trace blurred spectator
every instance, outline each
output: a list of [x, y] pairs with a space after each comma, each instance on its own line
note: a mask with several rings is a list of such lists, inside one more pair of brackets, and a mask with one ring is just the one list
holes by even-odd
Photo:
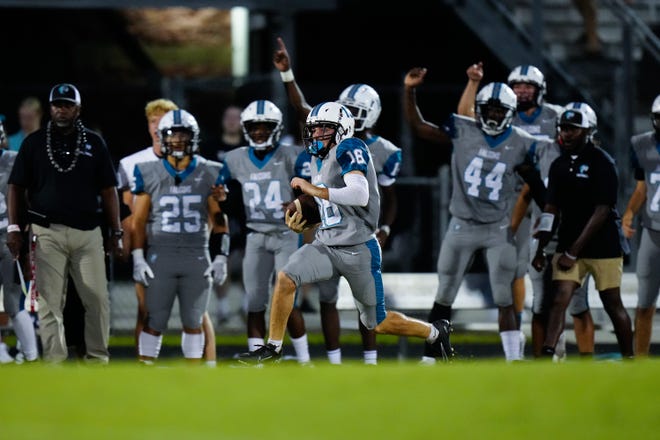
[[25, 137], [30, 134], [41, 128], [41, 121], [43, 114], [42, 106], [39, 100], [35, 97], [26, 97], [21, 103], [18, 109], [18, 114], [20, 129], [8, 137], [9, 145], [9, 150], [18, 151]]

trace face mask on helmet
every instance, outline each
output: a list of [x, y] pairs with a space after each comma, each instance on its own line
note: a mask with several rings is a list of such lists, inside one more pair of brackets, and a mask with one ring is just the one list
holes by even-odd
[[502, 133], [510, 127], [516, 107], [516, 96], [512, 90], [504, 83], [490, 83], [480, 90], [476, 98], [476, 114], [482, 130], [485, 133], [491, 136], [495, 136]]
[[[195, 118], [185, 110], [178, 109], [170, 111], [163, 116], [159, 123], [158, 129], [161, 145], [161, 154], [168, 155], [180, 159], [187, 155], [191, 156], [197, 152], [199, 144], [199, 127]], [[185, 137], [186, 141], [181, 149], [178, 144], [184, 137], [184, 133], [189, 133], [189, 136]]]
[[343, 140], [353, 136], [355, 123], [354, 118], [350, 111], [341, 104], [334, 102], [326, 102], [316, 106], [312, 109], [307, 117], [305, 126], [303, 130], [303, 143], [309, 154], [324, 158], [332, 145], [338, 145]]
[[536, 66], [526, 65], [522, 65], [514, 68], [508, 76], [507, 82], [510, 87], [520, 83], [533, 85], [536, 89], [534, 95], [529, 100], [518, 98], [517, 103], [517, 109], [520, 111], [525, 111], [535, 106], [541, 106], [543, 103], [544, 97], [547, 91], [546, 84], [543, 73]]
[[382, 108], [378, 93], [371, 87], [365, 84], [353, 84], [342, 91], [337, 102], [343, 105], [351, 111], [355, 119], [355, 131], [358, 132], [371, 128], [378, 120]]
[[[245, 108], [241, 114], [241, 123], [244, 135], [250, 146], [258, 150], [262, 150], [270, 147], [274, 145], [279, 141], [283, 128], [283, 118], [282, 113], [278, 107], [270, 101], [266, 100], [257, 100], [252, 102]], [[266, 124], [271, 128], [270, 133], [265, 139], [253, 138], [250, 132], [258, 124]]]
[[660, 136], [660, 95], [658, 95], [653, 102], [651, 110], [651, 118], [653, 126], [657, 134]]

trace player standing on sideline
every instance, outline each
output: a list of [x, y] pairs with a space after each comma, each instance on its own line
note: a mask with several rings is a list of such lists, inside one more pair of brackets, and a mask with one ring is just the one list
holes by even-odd
[[[22, 260], [15, 260], [6, 246], [0, 246], [0, 283], [3, 289], [3, 301], [4, 309], [10, 316], [14, 331], [20, 344], [20, 349], [25, 360], [34, 362], [38, 357], [38, 350], [36, 334], [33, 321], [28, 311], [21, 307], [23, 296], [22, 289], [28, 286], [20, 286], [15, 278], [16, 266]], [[7, 184], [17, 153], [6, 149], [0, 149], [0, 239], [5, 243], [8, 230], [7, 195]], [[0, 122], [0, 145], [5, 144], [6, 138], [2, 122]], [[18, 228], [18, 232], [24, 233]]]
[[[557, 121], [563, 107], [545, 102], [547, 88], [544, 75], [537, 67], [529, 65], [521, 65], [513, 68], [507, 79], [508, 84], [517, 96], [517, 106], [512, 125], [520, 128], [537, 138], [551, 142], [545, 152], [539, 151], [535, 154], [550, 155], [554, 160], [559, 154], [559, 147], [554, 143], [557, 135]], [[512, 286], [517, 328], [521, 329], [525, 298], [525, 290], [524, 275], [529, 272], [532, 283], [537, 313], [532, 312], [532, 342], [534, 356], [540, 356], [545, 325], [540, 313], [543, 296], [544, 272], [528, 271], [531, 262], [530, 247], [531, 225], [535, 224], [530, 217], [541, 215], [539, 206], [530, 207], [531, 197], [529, 186], [519, 180], [516, 188], [519, 193], [512, 215], [512, 229], [515, 234], [517, 257], [516, 275]], [[592, 353], [594, 328], [587, 302], [586, 285], [578, 290], [571, 301], [571, 313], [574, 318], [576, 337], [581, 353]], [[484, 74], [483, 63], [479, 62], [469, 66], [467, 72], [468, 82], [459, 103], [458, 114], [474, 117], [474, 103], [477, 90]], [[562, 332], [557, 349], [558, 356], [565, 356], [565, 337]], [[521, 353], [524, 354], [525, 334], [520, 331]], [[547, 174], [541, 177], [547, 180]]]
[[[240, 355], [241, 362], [258, 364], [280, 359], [286, 322], [293, 308], [296, 289], [303, 284], [344, 276], [349, 284], [364, 326], [379, 333], [423, 338], [433, 346], [437, 355], [447, 359], [453, 355], [449, 337], [451, 326], [448, 320], [439, 320], [431, 324], [385, 309], [382, 279], [380, 270], [381, 256], [380, 245], [375, 237], [380, 209], [380, 201], [375, 170], [366, 144], [353, 136], [355, 123], [353, 115], [346, 107], [335, 102], [325, 102], [314, 107], [307, 118], [302, 141], [312, 156], [312, 183], [302, 178], [293, 178], [290, 186], [316, 198], [322, 222], [318, 229], [313, 243], [307, 244], [297, 250], [278, 274], [272, 299], [268, 343], [256, 350]], [[300, 232], [307, 226], [300, 212], [290, 214], [287, 210], [284, 220], [293, 231]]]
[[[381, 202], [380, 225], [376, 231], [376, 235], [382, 250], [391, 232], [391, 226], [395, 220], [397, 209], [397, 198], [394, 184], [400, 171], [402, 158], [401, 149], [388, 140], [373, 133], [373, 129], [379, 117], [382, 109], [379, 94], [368, 84], [351, 84], [343, 90], [336, 102], [340, 103], [351, 111], [355, 119], [355, 137], [366, 143], [377, 174]], [[341, 363], [341, 350], [339, 344], [340, 323], [336, 304], [338, 297], [339, 277], [319, 284], [322, 323], [329, 361], [335, 364]], [[280, 73], [286, 88], [290, 103], [295, 108], [299, 122], [303, 125], [312, 107], [307, 102], [294, 77], [288, 52], [282, 38], [277, 38], [279, 48], [274, 52], [273, 63]], [[377, 350], [375, 333], [365, 328], [359, 320], [359, 326], [362, 337], [365, 363], [374, 365], [377, 361]]]
[[[213, 188], [218, 184], [221, 165], [196, 155], [199, 138], [199, 129], [195, 118], [184, 110], [171, 110], [161, 118], [158, 129], [163, 160], [138, 163], [134, 168], [135, 186], [132, 191], [136, 195], [133, 205], [133, 278], [147, 287], [145, 292], [146, 316], [144, 328], [139, 336], [139, 355], [142, 362], [151, 363], [159, 356], [163, 332], [166, 328], [175, 298], [178, 298], [182, 324], [181, 346], [184, 357], [190, 360], [201, 360], [204, 351], [203, 316], [207, 309], [210, 293], [210, 278], [221, 285], [226, 277], [226, 259], [229, 252], [229, 240], [226, 217], [222, 214]], [[143, 250], [148, 242], [149, 247], [147, 261]]]
[[636, 231], [633, 227], [633, 218], [643, 206], [642, 221], [643, 229], [637, 256], [638, 301], [635, 316], [635, 355], [644, 357], [649, 355], [653, 323], [660, 286], [660, 273], [657, 269], [657, 263], [660, 259], [660, 94], [652, 102], [651, 113], [651, 119], [653, 130], [631, 137], [634, 173], [637, 183], [634, 191], [630, 198], [622, 219], [623, 234], [628, 238], [632, 237]]
[[[134, 170], [137, 163], [151, 161], [160, 161], [163, 156], [158, 128], [161, 118], [169, 111], [178, 109], [177, 105], [170, 100], [161, 98], [150, 101], [145, 105], [145, 114], [148, 125], [148, 131], [152, 141], [152, 145], [125, 157], [120, 160], [117, 174], [118, 186], [123, 202], [133, 211], [134, 194], [131, 192], [135, 186]], [[215, 333], [211, 320], [207, 311], [203, 318], [204, 339], [205, 343], [204, 357], [208, 365], [216, 365], [216, 356]], [[135, 282], [135, 288], [138, 308], [134, 334], [135, 338], [136, 352], [138, 352], [139, 338], [143, 328], [146, 317], [145, 294], [145, 286], [140, 282]], [[128, 252], [132, 249], [130, 238], [132, 234], [132, 215], [123, 220], [125, 232], [124, 237], [124, 247]]]
[[547, 328], [542, 351], [542, 356], [554, 356], [556, 343], [563, 329], [566, 308], [574, 292], [582, 283], [587, 273], [591, 273], [606, 311], [612, 322], [621, 353], [625, 357], [633, 357], [632, 329], [629, 317], [621, 301], [620, 289], [623, 261], [623, 253], [627, 245], [621, 231], [617, 209], [618, 178], [614, 160], [603, 150], [590, 141], [590, 126], [588, 114], [580, 109], [566, 109], [559, 119], [559, 142], [563, 153], [550, 166], [546, 204], [535, 235], [540, 241], [532, 264], [539, 272], [547, 262], [543, 251], [558, 223], [558, 240], [556, 252], [552, 260], [553, 270], [553, 303], [549, 311]]
[[[249, 145], [230, 150], [225, 156], [220, 182], [226, 185], [232, 178], [241, 184], [248, 233], [246, 238], [245, 255], [243, 261], [243, 281], [247, 297], [247, 324], [248, 350], [252, 351], [263, 345], [266, 331], [265, 315], [270, 296], [271, 281], [274, 274], [286, 264], [290, 256], [298, 247], [298, 235], [289, 230], [284, 223], [284, 204], [295, 198], [289, 183], [292, 177], [299, 176], [299, 157], [302, 149], [288, 145], [280, 145], [279, 140], [283, 127], [281, 110], [269, 100], [255, 100], [242, 111], [241, 118], [245, 139]], [[298, 362], [304, 365], [310, 361], [309, 350], [304, 320], [301, 311], [296, 306], [288, 321], [288, 327]]]
[[[103, 139], [96, 133], [85, 128], [80, 119], [81, 109], [81, 96], [76, 87], [70, 84], [58, 84], [52, 88], [49, 97], [51, 118], [45, 129], [37, 130], [24, 140], [17, 156], [9, 179], [7, 244], [14, 259], [18, 259], [23, 246], [22, 226], [29, 221], [34, 242], [34, 258], [38, 273], [36, 284], [39, 295], [39, 322], [44, 361], [61, 362], [68, 358], [63, 321], [67, 276], [71, 275], [85, 310], [85, 361], [103, 363], [109, 362], [108, 346], [110, 314], [104, 247], [104, 238], [114, 256], [121, 257], [121, 231], [116, 176], [111, 157]], [[103, 237], [101, 230], [102, 219], [99, 210], [104, 214], [110, 237]]]
[[[499, 328], [506, 360], [513, 361], [521, 359], [520, 333], [516, 325], [511, 286], [515, 275], [516, 265], [515, 243], [510, 228], [510, 218], [516, 195], [517, 172], [532, 186], [537, 204], [542, 204], [544, 199], [543, 183], [534, 169], [533, 152], [539, 141], [521, 129], [511, 125], [516, 107], [516, 94], [504, 83], [489, 83], [476, 96], [476, 112], [477, 120], [454, 114], [449, 119], [448, 126], [440, 127], [424, 120], [416, 102], [416, 88], [422, 83], [427, 72], [426, 68], [412, 68], [404, 79], [404, 112], [413, 132], [418, 136], [433, 142], [447, 144], [450, 139], [453, 143], [452, 163], [453, 189], [450, 204], [451, 220], [443, 240], [437, 263], [439, 282], [436, 298], [429, 316], [429, 321], [451, 318], [451, 308], [465, 273], [475, 252], [484, 250], [489, 272], [489, 279], [494, 299], [499, 311]], [[432, 364], [435, 360], [431, 347], [427, 346], [421, 362]]]

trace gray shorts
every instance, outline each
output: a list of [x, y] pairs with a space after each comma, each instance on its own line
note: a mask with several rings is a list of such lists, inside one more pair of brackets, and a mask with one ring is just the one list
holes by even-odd
[[386, 316], [381, 268], [381, 250], [376, 239], [372, 238], [365, 243], [352, 246], [326, 246], [317, 240], [300, 248], [292, 255], [283, 270], [294, 282], [297, 288], [304, 284], [327, 280], [344, 276], [349, 284], [361, 321], [367, 328], [372, 329], [384, 320]]
[[642, 308], [646, 308], [655, 307], [657, 301], [660, 288], [660, 270], [658, 270], [658, 261], [660, 261], [660, 231], [650, 230], [645, 228], [643, 229], [637, 256], [636, 273], [638, 281], [638, 300], [637, 307]]
[[175, 298], [178, 298], [182, 325], [187, 328], [194, 329], [201, 327], [202, 317], [207, 308], [210, 296], [211, 280], [203, 275], [210, 264], [210, 258], [208, 252], [202, 249], [151, 246], [147, 255], [147, 261], [154, 274], [154, 279], [150, 280], [149, 285], [145, 291], [145, 298], [148, 316], [147, 325], [154, 330], [163, 333], [167, 328], [167, 324], [171, 313]]
[[528, 272], [528, 264], [530, 257], [530, 238], [531, 218], [527, 216], [524, 216], [515, 234], [515, 240], [517, 256], [517, 264], [515, 276], [516, 279], [521, 278]]
[[[4, 310], [13, 318], [20, 310], [21, 301], [23, 294], [20, 286], [15, 279], [15, 274], [17, 270], [15, 261], [10, 253], [8, 248], [4, 244], [6, 242], [6, 234], [0, 234], [0, 242], [4, 245], [0, 245], [0, 283], [3, 289], [3, 300]], [[29, 281], [27, 273], [25, 279], [26, 283]]]
[[452, 218], [442, 243], [437, 265], [439, 281], [435, 302], [445, 306], [451, 306], [455, 299], [466, 271], [476, 251], [483, 249], [488, 267], [489, 279], [495, 304], [501, 307], [512, 305], [512, 283], [516, 272], [517, 260], [515, 244], [509, 224], [508, 218], [496, 223], [484, 224], [477, 224], [454, 217]]
[[262, 233], [253, 231], [248, 234], [246, 240], [245, 252], [243, 260], [243, 281], [246, 292], [247, 310], [254, 313], [265, 311], [269, 303], [271, 289], [274, 282], [274, 274], [283, 268], [291, 256], [299, 248], [299, 236], [293, 232], [288, 230], [283, 232]]

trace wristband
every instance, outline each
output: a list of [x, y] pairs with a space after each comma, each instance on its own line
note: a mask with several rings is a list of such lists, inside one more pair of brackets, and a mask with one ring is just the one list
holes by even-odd
[[229, 234], [225, 233], [211, 233], [209, 239], [209, 250], [210, 256], [212, 260], [219, 255], [229, 256], [230, 250], [230, 238]]
[[124, 232], [122, 229], [116, 229], [118, 230], [113, 230], [110, 232], [110, 236], [113, 237], [123, 238]]
[[386, 234], [388, 236], [390, 235], [391, 229], [389, 225], [384, 224], [379, 227], [379, 230]]
[[21, 232], [21, 229], [19, 225], [15, 224], [11, 224], [7, 226], [7, 233], [16, 232]]
[[577, 256], [574, 256], [570, 254], [566, 251], [565, 250], [564, 254], [566, 257], [574, 261], [577, 260]]
[[294, 75], [291, 69], [289, 69], [285, 71], [284, 72], [280, 71], [280, 75], [283, 82], [290, 82], [294, 81]]
[[552, 229], [554, 221], [554, 215], [550, 213], [544, 213], [540, 215], [539, 220], [537, 231], [550, 232], [552, 231]]

